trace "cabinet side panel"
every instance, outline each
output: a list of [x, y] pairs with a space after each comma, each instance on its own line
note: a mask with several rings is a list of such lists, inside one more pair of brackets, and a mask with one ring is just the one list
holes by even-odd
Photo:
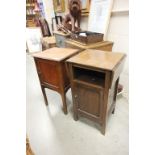
[[59, 84], [59, 80], [58, 67], [57, 62], [51, 61], [40, 59], [38, 59], [37, 62], [38, 62], [37, 64], [39, 65], [39, 69], [40, 73], [41, 82], [45, 84], [49, 84], [55, 86], [57, 86], [58, 88]]

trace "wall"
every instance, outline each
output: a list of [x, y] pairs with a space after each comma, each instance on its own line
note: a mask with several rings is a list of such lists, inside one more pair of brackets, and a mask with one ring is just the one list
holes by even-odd
[[44, 7], [45, 11], [45, 17], [49, 25], [50, 31], [52, 31], [51, 26], [51, 18], [54, 17], [53, 5], [53, 1], [51, 0], [42, 0], [43, 2]]
[[[129, 15], [126, 13], [117, 13], [119, 14], [114, 14], [112, 15], [110, 20], [109, 27], [107, 34], [108, 36], [108, 40], [110, 40], [114, 42], [113, 51], [121, 52], [126, 53], [127, 56], [123, 72], [121, 75], [120, 79], [120, 83], [123, 84], [124, 88], [124, 92], [123, 94], [128, 100], [129, 89], [129, 85], [128, 87], [129, 81], [129, 74], [128, 70], [129, 68], [128, 63], [129, 45], [129, 30], [128, 32], [129, 26]], [[129, 6], [129, 1], [127, 0], [114, 0], [113, 10], [128, 10]]]

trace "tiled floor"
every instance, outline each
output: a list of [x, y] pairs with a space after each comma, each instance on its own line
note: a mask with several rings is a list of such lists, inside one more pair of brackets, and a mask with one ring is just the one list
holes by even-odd
[[129, 138], [128, 134], [129, 130], [128, 119], [128, 112], [129, 108], [128, 105], [128, 101], [122, 96], [118, 97], [116, 107], [115, 114], [110, 117], [107, 124], [106, 134], [107, 135], [103, 136], [100, 131], [100, 126], [86, 119], [81, 118], [77, 121], [73, 121], [73, 117], [72, 102], [71, 93], [70, 89], [67, 93], [68, 115], [64, 115], [61, 109], [62, 103], [61, 99], [59, 94], [55, 92], [50, 90], [46, 90], [49, 103], [48, 107], [45, 106], [39, 83], [38, 77], [36, 71], [33, 59], [30, 55], [26, 55], [27, 63], [27, 117], [27, 134], [30, 140], [31, 147], [36, 155], [128, 155], [128, 142]]

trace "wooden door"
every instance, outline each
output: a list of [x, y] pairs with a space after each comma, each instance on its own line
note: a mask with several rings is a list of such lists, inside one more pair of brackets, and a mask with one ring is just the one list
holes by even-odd
[[76, 104], [77, 111], [86, 115], [93, 119], [93, 118], [98, 119], [100, 118], [101, 114], [101, 109], [103, 106], [103, 89], [99, 89], [92, 87], [88, 85], [85, 85], [81, 83], [76, 83], [76, 81], [73, 85], [73, 95], [75, 103], [73, 104]]

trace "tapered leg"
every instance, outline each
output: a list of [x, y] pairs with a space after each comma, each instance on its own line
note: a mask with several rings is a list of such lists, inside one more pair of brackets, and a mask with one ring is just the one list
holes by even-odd
[[41, 88], [43, 95], [46, 106], [48, 106], [48, 102], [46, 94], [45, 89], [42, 85]]
[[75, 93], [74, 95], [72, 91], [73, 106], [74, 116], [74, 120], [77, 121], [78, 119], [77, 105], [77, 100], [76, 102], [77, 98], [77, 95]]
[[117, 92], [119, 80], [119, 77], [116, 81], [115, 86], [114, 99], [113, 98], [114, 102], [113, 105], [114, 103], [114, 107], [112, 111], [112, 114], [114, 114], [115, 110], [116, 102]]
[[74, 109], [76, 105], [73, 105], [74, 115], [74, 119], [76, 122], [79, 118], [78, 119], [78, 114], [76, 110], [74, 110]]
[[65, 92], [61, 93], [61, 95], [63, 104], [63, 108], [64, 114], [67, 114], [67, 110], [66, 97]]
[[102, 124], [101, 127], [101, 132], [104, 136], [105, 134], [106, 126], [106, 122]]
[[116, 113], [115, 112], [115, 107], [112, 111], [112, 114]]

